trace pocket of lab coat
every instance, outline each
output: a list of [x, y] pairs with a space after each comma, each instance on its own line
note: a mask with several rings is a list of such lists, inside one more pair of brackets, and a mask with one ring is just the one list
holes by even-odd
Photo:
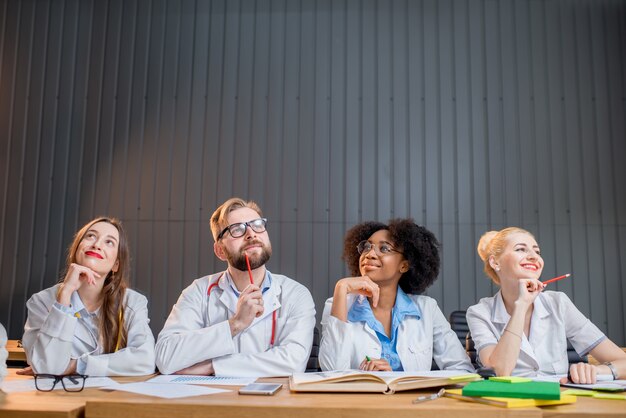
[[568, 360], [566, 343], [563, 338], [558, 338], [561, 336], [556, 335], [549, 337], [544, 340], [545, 347], [542, 351], [541, 355], [544, 356], [546, 361], [550, 363], [551, 368], [550, 372], [556, 374], [566, 374], [568, 371], [569, 364]]
[[409, 370], [413, 369], [418, 370], [430, 370], [432, 363], [432, 357], [433, 351], [432, 344], [428, 346], [409, 346], [408, 350], [410, 358], [414, 363], [414, 366], [408, 365], [403, 365], [405, 370]]

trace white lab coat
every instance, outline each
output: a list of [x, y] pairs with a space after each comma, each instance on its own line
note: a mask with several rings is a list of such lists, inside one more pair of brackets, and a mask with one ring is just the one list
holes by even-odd
[[[433, 358], [440, 369], [474, 371], [472, 364], [459, 340], [437, 305], [435, 300], [427, 296], [408, 294], [421, 313], [421, 318], [414, 316], [406, 316], [398, 328], [396, 348], [404, 370], [409, 371], [430, 371]], [[330, 314], [333, 298], [329, 298], [326, 302], [322, 320], [322, 333], [319, 356], [320, 365], [323, 370], [336, 370], [357, 369], [366, 356], [377, 359], [381, 357], [381, 344], [375, 332], [364, 322], [344, 322]], [[357, 295], [348, 295], [348, 310], [357, 299]]]
[[[552, 291], [543, 291], [535, 300], [530, 326], [530, 336], [523, 335], [518, 359], [512, 375], [527, 376], [564, 374], [568, 373], [567, 339], [571, 342], [573, 347], [581, 356], [585, 355], [607, 337], [600, 330], [576, 308], [565, 293]], [[497, 344], [511, 316], [507, 313], [500, 291], [494, 296], [481, 299], [478, 304], [471, 306], [467, 312], [467, 320], [477, 353], [488, 346]]]
[[[149, 326], [147, 303], [146, 297], [130, 289], [126, 290], [125, 298], [124, 321], [128, 331], [127, 346], [114, 353], [102, 354], [102, 346], [97, 335], [97, 342], [83, 320], [64, 312], [53, 306], [56, 300], [58, 284], [31, 296], [27, 303], [28, 316], [22, 341], [27, 357], [28, 362], [36, 373], [62, 374], [70, 361], [75, 347], [79, 346], [86, 350], [79, 356], [86, 363], [85, 374], [91, 376], [108, 376], [145, 375], [153, 373], [155, 369], [154, 352], [154, 337]], [[75, 338], [81, 340], [75, 343]]]
[[0, 385], [2, 382], [4, 377], [7, 373], [7, 369], [6, 362], [8, 355], [6, 348], [7, 340], [7, 335], [6, 331], [0, 323]]
[[[157, 340], [156, 349], [156, 364], [161, 373], [170, 374], [203, 361], [211, 359], [216, 376], [284, 376], [304, 371], [310, 354], [315, 323], [315, 306], [311, 295], [306, 287], [285, 276], [271, 273], [271, 287], [263, 294], [264, 314], [255, 319], [247, 329], [232, 337], [228, 321], [235, 313], [238, 298], [233, 291], [226, 276], [219, 273], [198, 279], [185, 289], [174, 306]], [[272, 314], [277, 309], [277, 316], [275, 340], [274, 347], [270, 346], [272, 327]], [[212, 288], [210, 296], [206, 295], [209, 285], [219, 279], [219, 284]]]

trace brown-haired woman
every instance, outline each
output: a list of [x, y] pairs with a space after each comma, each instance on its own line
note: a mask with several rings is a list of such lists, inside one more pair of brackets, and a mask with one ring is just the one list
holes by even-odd
[[68, 251], [65, 273], [59, 284], [33, 295], [27, 303], [28, 313], [23, 342], [29, 364], [35, 373], [64, 374], [78, 373], [93, 376], [142, 375], [154, 373], [154, 338], [149, 326], [147, 299], [142, 295], [128, 288], [130, 261], [128, 242], [121, 223], [113, 218], [100, 217], [89, 222], [78, 231]]

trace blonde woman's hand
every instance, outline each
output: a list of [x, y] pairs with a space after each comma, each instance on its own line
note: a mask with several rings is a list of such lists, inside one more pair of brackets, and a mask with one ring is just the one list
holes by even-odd
[[537, 296], [541, 293], [546, 286], [540, 281], [536, 279], [527, 278], [523, 278], [518, 280], [519, 292], [518, 297], [515, 303], [521, 303], [528, 306], [532, 305]]
[[[579, 363], [571, 364], [569, 370], [569, 376], [573, 383], [582, 384], [595, 384], [597, 380], [597, 368], [593, 365], [586, 363], [581, 362]], [[569, 378], [565, 377], [561, 379], [561, 383], [567, 383]]]

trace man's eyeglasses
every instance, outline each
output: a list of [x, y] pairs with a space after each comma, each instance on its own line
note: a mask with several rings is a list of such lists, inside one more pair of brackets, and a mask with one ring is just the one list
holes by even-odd
[[79, 374], [64, 375], [42, 374], [34, 374], [36, 390], [45, 392], [49, 392], [53, 390], [58, 382], [61, 382], [63, 389], [68, 392], [79, 392], [84, 389], [85, 381], [88, 376]]
[[235, 223], [230, 225], [223, 229], [217, 237], [217, 240], [220, 240], [227, 231], [234, 238], [238, 238], [244, 236], [246, 232], [247, 227], [250, 227], [253, 231], [257, 233], [265, 232], [266, 228], [267, 218], [259, 218], [247, 222], [241, 223]]
[[386, 243], [382, 243], [378, 245], [365, 240], [360, 242], [357, 246], [357, 250], [360, 255], [369, 253], [374, 247], [375, 252], [379, 257], [387, 255], [394, 253], [398, 253], [402, 254], [403, 253], [395, 249], [390, 245]]

